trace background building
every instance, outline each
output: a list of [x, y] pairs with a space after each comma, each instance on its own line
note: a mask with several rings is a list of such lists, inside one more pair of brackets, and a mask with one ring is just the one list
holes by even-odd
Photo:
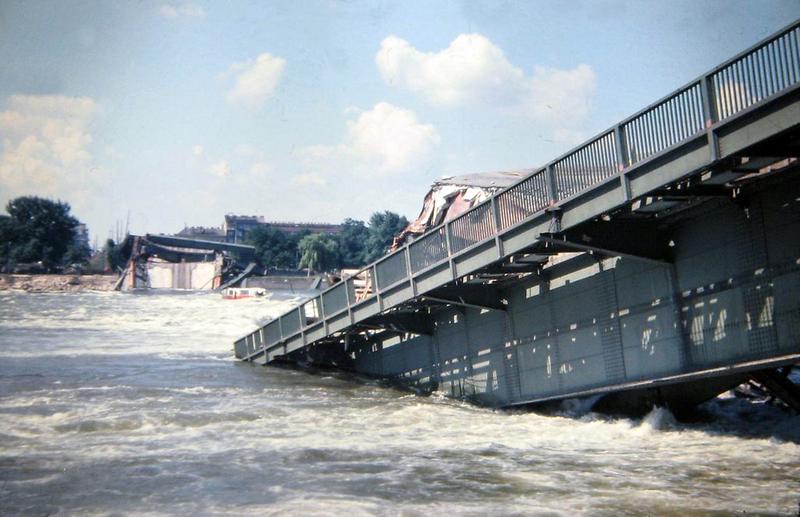
[[216, 242], [226, 242], [226, 234], [224, 229], [220, 227], [207, 227], [193, 226], [191, 227], [186, 227], [176, 234], [175, 235], [179, 237], [197, 240], [202, 240]]
[[246, 239], [249, 232], [256, 227], [268, 225], [285, 233], [290, 234], [297, 234], [302, 232], [317, 233], [337, 234], [341, 232], [342, 226], [337, 224], [317, 223], [275, 222], [266, 221], [263, 216], [251, 216], [226, 214], [223, 228], [225, 235], [225, 241], [231, 243], [243, 243]]

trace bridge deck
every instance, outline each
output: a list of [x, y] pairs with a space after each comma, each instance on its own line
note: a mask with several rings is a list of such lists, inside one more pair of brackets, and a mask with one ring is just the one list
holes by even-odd
[[[346, 334], [367, 329], [394, 329], [424, 334], [432, 332], [405, 316], [401, 309], [435, 302], [503, 311], [503, 303], [485, 282], [478, 290], [454, 283], [478, 272], [496, 270], [503, 273], [541, 270], [541, 253], [549, 251], [585, 251], [625, 257], [626, 252], [565, 240], [570, 230], [593, 220], [607, 220], [616, 210], [649, 210], [682, 187], [691, 184], [692, 192], [713, 192], [727, 179], [757, 172], [785, 155], [743, 158], [744, 151], [797, 130], [800, 119], [800, 22], [796, 22], [560, 157], [462, 215], [429, 231], [424, 236], [368, 266], [360, 275], [372, 289], [365, 291], [355, 278], [346, 279], [234, 343], [237, 358], [265, 364], [302, 349], [330, 341], [341, 341]], [[660, 263], [663, 257], [634, 251], [632, 258]]]

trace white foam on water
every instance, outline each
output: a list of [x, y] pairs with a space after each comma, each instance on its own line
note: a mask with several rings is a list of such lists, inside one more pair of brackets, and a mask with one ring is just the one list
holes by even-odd
[[495, 411], [434, 395], [426, 398], [331, 376], [238, 364], [232, 360], [231, 342], [257, 327], [258, 319], [276, 315], [298, 300], [225, 301], [208, 295], [0, 295], [0, 463], [6, 481], [0, 496], [10, 513], [145, 513], [379, 515], [447, 513], [462, 514], [587, 514], [721, 512], [791, 513], [795, 509], [800, 471], [800, 420], [776, 409], [726, 397], [707, 405], [716, 420], [700, 424], [681, 424], [666, 409], [655, 409], [641, 419], [609, 418], [589, 412], [590, 401], [567, 402], [558, 416]]
[[[293, 295], [268, 299], [223, 300], [217, 293], [176, 294], [172, 293], [146, 295], [123, 293], [37, 294], [15, 294], [32, 298], [32, 310], [18, 311], [18, 305], [10, 306], [4, 303], [16, 293], [4, 293], [0, 298], [0, 320], [5, 331], [12, 335], [21, 337], [13, 345], [0, 347], [0, 357], [18, 358], [33, 357], [43, 354], [76, 357], [92, 355], [158, 354], [166, 358], [179, 358], [187, 354], [218, 358], [222, 353], [227, 358], [235, 340], [257, 329], [266, 322], [302, 301], [303, 297]], [[70, 333], [76, 336], [64, 339]]]

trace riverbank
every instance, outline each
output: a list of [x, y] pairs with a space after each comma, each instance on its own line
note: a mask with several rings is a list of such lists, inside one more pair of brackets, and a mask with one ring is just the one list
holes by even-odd
[[41, 274], [32, 275], [18, 274], [1, 274], [0, 279], [0, 291], [16, 290], [30, 292], [70, 292], [93, 291], [112, 291], [117, 279], [116, 275], [75, 275]]

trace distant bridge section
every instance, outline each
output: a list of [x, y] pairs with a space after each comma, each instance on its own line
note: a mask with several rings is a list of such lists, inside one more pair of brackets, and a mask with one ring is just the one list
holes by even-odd
[[247, 262], [253, 259], [255, 250], [254, 246], [213, 241], [209, 241], [176, 237], [172, 236], [160, 235], [146, 234], [145, 239], [151, 243], [178, 248], [233, 252], [238, 254], [242, 262]]
[[122, 252], [128, 255], [127, 263], [115, 287], [119, 290], [130, 290], [143, 288], [209, 290], [222, 288], [242, 279], [251, 273], [255, 267], [254, 257], [255, 247], [212, 241], [189, 239], [171, 236], [148, 234], [144, 236], [128, 235], [121, 248]]

